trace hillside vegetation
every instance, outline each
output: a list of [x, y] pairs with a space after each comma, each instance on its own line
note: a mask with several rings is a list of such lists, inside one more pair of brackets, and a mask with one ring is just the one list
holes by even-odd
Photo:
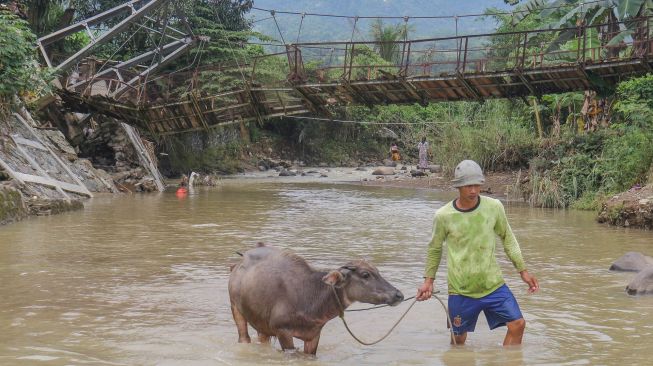
[[[256, 166], [258, 160], [270, 156], [313, 164], [351, 165], [374, 164], [386, 158], [389, 144], [396, 140], [409, 161], [415, 158], [417, 141], [424, 137], [431, 143], [435, 161], [442, 164], [447, 175], [461, 159], [475, 159], [487, 170], [522, 170], [522, 178], [514, 187], [534, 206], [598, 209], [605, 200], [619, 192], [635, 189], [650, 182], [653, 154], [653, 75], [624, 81], [614, 90], [599, 90], [603, 94], [571, 93], [512, 100], [488, 100], [484, 102], [434, 103], [425, 107], [420, 105], [348, 106], [333, 109], [333, 117], [346, 122], [286, 118], [164, 138], [155, 137], [163, 171], [171, 177], [193, 170], [208, 173], [231, 173]], [[247, 43], [256, 37], [269, 40], [278, 37], [276, 26], [271, 30], [262, 22], [251, 24], [248, 19], [259, 19], [266, 14], [252, 9], [250, 1], [201, 1], [181, 1], [188, 14], [188, 21], [197, 32], [212, 36], [207, 45], [170, 65], [170, 69], [182, 68], [194, 59], [202, 66], [231, 62], [235, 58], [246, 61], [266, 52], [262, 46]], [[641, 39], [650, 37], [631, 19], [653, 13], [651, 1], [615, 1], [616, 7], [604, 7], [604, 1], [587, 6], [579, 1], [549, 1], [531, 0], [517, 5], [517, 9], [531, 9], [521, 16], [500, 15], [484, 18], [472, 25], [460, 25], [465, 32], [476, 32], [475, 25], [506, 31], [517, 29], [534, 29], [625, 20], [624, 27], [612, 29], [611, 38], [588, 34], [592, 42], [617, 43], [626, 38]], [[47, 92], [43, 82], [49, 77], [46, 69], [35, 69], [34, 34], [52, 29], [66, 12], [61, 2], [49, 1], [52, 17], [31, 17], [40, 24], [29, 23], [8, 11], [0, 13], [0, 25], [7, 43], [0, 54], [0, 90], [4, 111], [17, 94], [25, 99]], [[335, 1], [278, 1], [258, 0], [254, 5], [264, 8], [337, 14], [414, 15], [443, 15], [484, 12], [487, 6], [510, 8], [502, 1]], [[329, 23], [348, 21], [341, 18], [311, 19], [307, 17], [299, 40], [350, 39], [353, 25]], [[201, 93], [215, 93], [244, 85], [243, 77], [235, 72], [214, 71], [203, 80]], [[357, 23], [355, 37], [406, 37], [396, 25], [389, 21], [375, 24]], [[373, 49], [361, 47], [354, 57], [354, 64], [390, 65], [396, 60], [381, 47]], [[284, 59], [270, 58], [258, 66], [260, 81], [285, 79]], [[410, 37], [452, 34], [452, 24], [431, 20], [425, 28], [411, 22]], [[143, 38], [118, 51], [115, 43], [97, 50], [98, 55], [115, 55], [115, 59], [126, 59], [151, 41]], [[276, 15], [287, 42], [295, 41], [301, 17]], [[562, 49], [574, 51], [577, 34], [560, 32], [555, 43]], [[116, 0], [95, 2], [95, 8], [75, 13], [80, 18], [115, 5]], [[306, 74], [315, 73], [319, 63], [306, 62]], [[38, 2], [24, 1], [28, 14]], [[546, 5], [560, 3], [570, 6], [552, 9]], [[67, 41], [75, 44], [89, 41], [78, 38]]]

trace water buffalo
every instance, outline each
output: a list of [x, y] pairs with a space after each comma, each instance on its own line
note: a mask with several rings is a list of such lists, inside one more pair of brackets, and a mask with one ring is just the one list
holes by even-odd
[[318, 346], [321, 330], [326, 323], [337, 316], [355, 301], [373, 304], [382, 304], [397, 305], [403, 300], [403, 294], [384, 279], [375, 267], [363, 260], [351, 262], [335, 270], [324, 272], [313, 269], [305, 260], [288, 250], [283, 250], [258, 244], [260, 246], [244, 253], [242, 261], [233, 267], [230, 275], [228, 287], [233, 317], [238, 329], [239, 343], [251, 343], [248, 331], [248, 323], [257, 330], [260, 342], [268, 342], [271, 336], [277, 337], [283, 350], [294, 349], [293, 337], [304, 340], [304, 353], [315, 354]]
[[653, 294], [653, 264], [640, 271], [631, 281], [626, 288], [626, 292], [630, 295], [638, 295]]
[[618, 271], [627, 271], [638, 272], [651, 265], [653, 265], [653, 258], [647, 256], [641, 253], [637, 252], [628, 252], [619, 258], [610, 266], [609, 270]]

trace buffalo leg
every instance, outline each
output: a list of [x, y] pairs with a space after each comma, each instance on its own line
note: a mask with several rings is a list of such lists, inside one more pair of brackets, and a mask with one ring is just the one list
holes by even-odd
[[270, 343], [270, 336], [266, 334], [259, 332], [258, 333], [258, 339], [260, 343], [265, 344]]
[[310, 340], [304, 342], [304, 353], [309, 354], [315, 355], [316, 353], [320, 337], [319, 333], [316, 337]]
[[293, 338], [290, 332], [284, 331], [280, 331], [277, 333], [277, 337], [281, 346], [283, 350], [294, 350], [294, 345]]
[[248, 333], [248, 325], [246, 320], [243, 315], [239, 312], [233, 304], [232, 304], [231, 308], [233, 317], [237, 327], [239, 336], [238, 343], [251, 343], [251, 339]]

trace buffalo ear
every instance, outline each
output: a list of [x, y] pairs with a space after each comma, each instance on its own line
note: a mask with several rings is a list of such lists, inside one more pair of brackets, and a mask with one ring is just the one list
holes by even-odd
[[337, 270], [332, 270], [326, 275], [322, 278], [322, 281], [328, 285], [337, 287], [343, 283], [345, 279], [344, 275], [339, 271]]

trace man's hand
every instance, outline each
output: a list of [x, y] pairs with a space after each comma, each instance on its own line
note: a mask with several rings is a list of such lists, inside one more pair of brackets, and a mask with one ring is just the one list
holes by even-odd
[[417, 292], [416, 299], [418, 301], [422, 301], [430, 299], [432, 295], [433, 291], [433, 285], [434, 279], [432, 278], [425, 278], [424, 283], [419, 287]]
[[522, 279], [529, 287], [528, 291], [530, 292], [528, 293], [534, 293], [539, 290], [539, 284], [536, 278], [535, 277], [530, 275], [527, 270], [520, 271], [520, 275]]

